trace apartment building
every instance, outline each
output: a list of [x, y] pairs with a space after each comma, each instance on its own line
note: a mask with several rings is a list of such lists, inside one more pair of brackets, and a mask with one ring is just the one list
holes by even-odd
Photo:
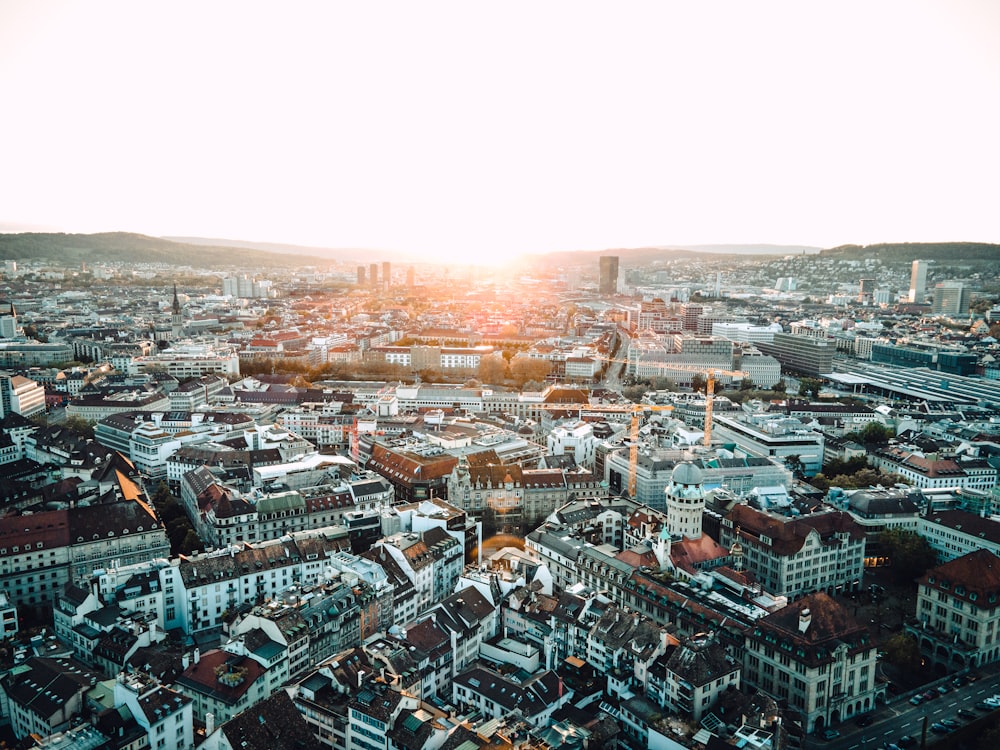
[[818, 591], [834, 592], [854, 589], [860, 585], [863, 572], [866, 543], [864, 530], [847, 512], [829, 511], [794, 517], [761, 511], [744, 504], [738, 504], [722, 520], [719, 544], [728, 549], [738, 541], [743, 553], [744, 564], [765, 589], [779, 596], [794, 597]]
[[876, 700], [876, 649], [867, 628], [857, 623], [845, 607], [822, 592], [807, 596], [759, 620], [747, 636], [744, 658], [744, 679], [802, 713], [806, 732], [818, 731], [875, 708]]
[[940, 565], [924, 573], [918, 580], [915, 620], [906, 623], [905, 628], [918, 642], [921, 652], [931, 663], [941, 665], [950, 670], [976, 667], [995, 662], [1000, 658], [1000, 612], [997, 605], [1000, 598], [1000, 559], [994, 551], [978, 549]]

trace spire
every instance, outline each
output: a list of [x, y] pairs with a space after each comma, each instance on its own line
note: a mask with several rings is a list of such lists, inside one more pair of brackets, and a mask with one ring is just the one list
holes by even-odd
[[172, 310], [173, 314], [180, 314], [181, 310], [179, 300], [177, 295], [176, 282], [173, 286], [173, 293]]

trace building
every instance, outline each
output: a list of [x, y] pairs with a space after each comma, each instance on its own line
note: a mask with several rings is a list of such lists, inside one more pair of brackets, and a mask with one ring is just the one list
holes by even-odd
[[760, 341], [755, 345], [764, 354], [776, 358], [781, 364], [783, 369], [805, 375], [815, 376], [832, 372], [835, 347], [833, 342], [820, 339], [812, 336], [786, 333], [775, 333], [771, 343]]
[[918, 642], [921, 652], [931, 663], [943, 666], [949, 671], [976, 667], [995, 662], [1000, 658], [1000, 609], [996, 606], [1000, 595], [1000, 558], [992, 551], [979, 549], [931, 569], [918, 578], [917, 600], [915, 618], [905, 624], [905, 628]]
[[727, 653], [723, 645], [712, 635], [703, 633], [688, 638], [666, 658], [657, 662], [652, 669], [656, 673], [658, 665], [662, 664], [663, 688], [660, 705], [673, 710], [697, 722], [709, 711], [722, 693], [732, 687], [740, 688], [741, 664]]
[[192, 701], [187, 696], [138, 674], [127, 674], [122, 672], [115, 683], [114, 695], [115, 709], [126, 708], [140, 727], [145, 730], [149, 749], [154, 750], [186, 750], [194, 745]]
[[714, 418], [713, 439], [723, 443], [734, 442], [737, 447], [737, 454], [779, 460], [797, 459], [800, 464], [799, 468], [805, 476], [813, 476], [821, 471], [824, 452], [824, 435], [805, 426], [798, 419], [772, 414], [754, 414], [739, 418], [719, 415]]
[[964, 283], [957, 281], [943, 281], [935, 284], [931, 313], [940, 315], [963, 316], [968, 315], [971, 302], [971, 290]]
[[0, 302], [0, 339], [14, 339], [18, 334], [18, 324], [16, 311], [12, 302]]
[[923, 304], [926, 292], [926, 285], [928, 266], [928, 261], [920, 260], [914, 260], [912, 264], [908, 299], [910, 303], [919, 304]]
[[618, 256], [601, 256], [599, 259], [599, 293], [605, 295], [612, 295], [617, 293], [618, 289], [619, 265], [619, 260]]
[[0, 418], [12, 413], [26, 417], [45, 412], [46, 407], [45, 390], [40, 384], [26, 377], [0, 372]]
[[744, 504], [737, 504], [722, 521], [719, 541], [723, 547], [730, 548], [738, 541], [743, 551], [744, 564], [766, 590], [780, 596], [794, 597], [818, 591], [835, 592], [854, 590], [860, 585], [864, 567], [866, 539], [864, 531], [847, 512], [829, 511], [794, 517], [761, 511]]
[[807, 732], [818, 731], [874, 708], [876, 703], [876, 649], [867, 628], [858, 624], [846, 609], [826, 594], [816, 592], [759, 620], [747, 637], [744, 658], [744, 679], [798, 711], [804, 716], [803, 729]]
[[30, 657], [16, 668], [5, 672], [0, 681], [0, 698], [15, 737], [21, 740], [33, 734], [44, 737], [69, 728], [71, 720], [83, 712], [83, 695], [96, 684], [97, 675], [91, 675], [81, 663], [69, 658], [52, 658]]

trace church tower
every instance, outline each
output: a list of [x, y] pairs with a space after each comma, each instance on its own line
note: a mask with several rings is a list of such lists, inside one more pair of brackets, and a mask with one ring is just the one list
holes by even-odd
[[173, 291], [173, 295], [171, 319], [171, 336], [173, 340], [179, 339], [183, 333], [183, 317], [177, 293], [176, 284], [174, 284]]
[[673, 470], [670, 481], [665, 490], [666, 498], [667, 526], [672, 537], [700, 538], [702, 534], [702, 518], [705, 506], [705, 496], [703, 488], [703, 473], [695, 464], [685, 461], [677, 465]]

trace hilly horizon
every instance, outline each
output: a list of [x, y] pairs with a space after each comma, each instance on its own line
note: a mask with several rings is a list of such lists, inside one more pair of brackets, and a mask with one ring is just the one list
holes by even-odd
[[[362, 248], [322, 248], [281, 243], [194, 237], [153, 237], [136, 233], [116, 232], [85, 234], [24, 232], [20, 233], [0, 233], [0, 260], [24, 260], [47, 259], [68, 264], [83, 262], [129, 262], [186, 265], [199, 268], [256, 266], [263, 268], [287, 267], [291, 263], [306, 266], [334, 262], [367, 263], [372, 260], [417, 263], [435, 263], [411, 259], [401, 254]], [[650, 263], [667, 258], [712, 256], [718, 258], [806, 254], [829, 258], [856, 259], [877, 258], [885, 262], [904, 263], [915, 259], [982, 262], [1000, 259], [1000, 244], [968, 242], [939, 242], [935, 243], [883, 243], [872, 245], [845, 245], [825, 249], [807, 245], [735, 244], [666, 246], [559, 251], [521, 255], [516, 261], [550, 264], [592, 263], [596, 255], [617, 255], [622, 262], [633, 264]]]

